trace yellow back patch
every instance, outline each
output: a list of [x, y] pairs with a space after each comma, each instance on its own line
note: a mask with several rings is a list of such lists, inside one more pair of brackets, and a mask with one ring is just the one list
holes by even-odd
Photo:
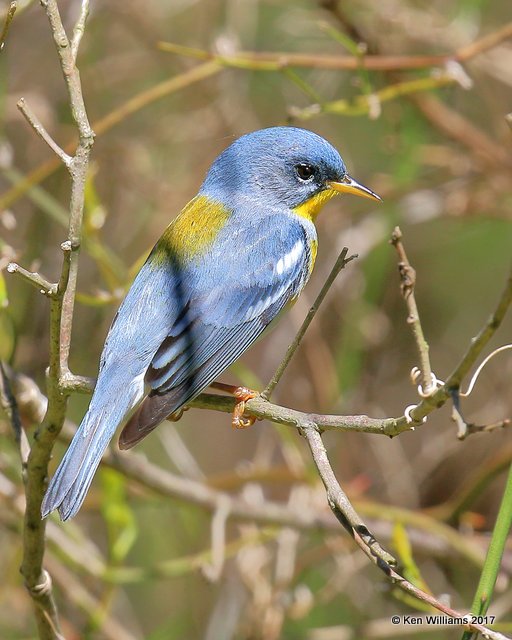
[[320, 211], [329, 200], [338, 193], [332, 189], [324, 189], [300, 205], [294, 208], [293, 210], [296, 214], [313, 222]]
[[221, 204], [203, 195], [199, 195], [192, 199], [184, 208], [174, 221], [167, 227], [155, 248], [155, 257], [157, 262], [164, 259], [166, 254], [172, 254], [173, 259], [186, 261], [200, 255], [212, 245], [220, 230], [224, 227], [231, 215], [230, 211]]

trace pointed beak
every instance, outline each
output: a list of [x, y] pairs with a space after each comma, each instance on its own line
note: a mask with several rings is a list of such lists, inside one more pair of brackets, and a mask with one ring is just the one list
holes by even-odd
[[378, 195], [366, 187], [356, 181], [347, 174], [346, 174], [340, 182], [331, 181], [327, 183], [330, 188], [340, 193], [349, 193], [374, 200], [379, 201], [383, 200]]

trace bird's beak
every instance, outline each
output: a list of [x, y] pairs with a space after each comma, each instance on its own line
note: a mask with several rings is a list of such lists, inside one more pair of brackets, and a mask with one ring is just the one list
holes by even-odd
[[356, 181], [347, 174], [346, 173], [341, 182], [331, 181], [326, 184], [332, 189], [340, 193], [349, 193], [374, 200], [381, 201], [382, 199], [375, 193], [366, 187]]

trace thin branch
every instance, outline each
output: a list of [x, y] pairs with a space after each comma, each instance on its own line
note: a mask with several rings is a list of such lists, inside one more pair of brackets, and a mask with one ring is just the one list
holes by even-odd
[[[58, 317], [59, 329], [58, 340], [55, 344], [58, 348], [58, 364], [55, 371], [61, 392], [64, 392], [63, 379], [72, 375], [69, 370], [68, 361], [70, 349], [73, 316], [78, 270], [78, 261], [81, 238], [81, 225], [85, 188], [85, 176], [87, 169], [87, 162], [80, 171], [80, 186], [73, 178], [70, 214], [69, 240], [60, 244], [63, 252], [63, 261], [61, 274], [58, 285], [59, 298], [57, 302], [56, 313]], [[80, 218], [80, 226], [77, 230], [76, 218]], [[80, 192], [76, 194], [75, 189]]]
[[230, 513], [230, 500], [220, 500], [218, 508], [215, 511], [211, 523], [211, 562], [203, 564], [202, 571], [205, 577], [212, 582], [217, 582], [221, 576], [226, 557], [226, 526]]
[[492, 166], [501, 169], [505, 166], [511, 169], [512, 165], [512, 156], [503, 145], [494, 141], [490, 137], [457, 111], [451, 108], [434, 95], [416, 93], [408, 95], [408, 98], [430, 122], [447, 136], [462, 144], [478, 157], [481, 158]]
[[82, 93], [79, 73], [76, 67], [70, 43], [64, 29], [56, 0], [42, 0], [41, 4], [45, 7], [60, 60], [63, 74], [68, 93], [71, 110], [79, 135], [79, 143], [69, 168], [72, 177], [68, 239], [69, 247], [61, 247], [69, 252], [65, 257], [64, 264], [69, 259], [69, 272], [66, 285], [62, 295], [59, 324], [60, 325], [59, 348], [60, 355], [57, 379], [68, 372], [68, 362], [71, 338], [71, 329], [78, 271], [78, 258], [81, 239], [81, 232], [86, 178], [90, 152], [93, 144], [95, 135], [89, 124]]
[[284, 52], [258, 52], [240, 51], [233, 55], [220, 55], [205, 50], [188, 47], [168, 42], [158, 42], [159, 50], [197, 59], [214, 61], [220, 65], [244, 69], [271, 71], [282, 70], [289, 67], [312, 68], [339, 70], [359, 70], [363, 68], [369, 70], [387, 71], [413, 69], [441, 66], [450, 61], [463, 62], [496, 46], [501, 42], [512, 37], [512, 21], [496, 31], [453, 53], [441, 55], [409, 56], [368, 55], [356, 56], [339, 56], [307, 54]]
[[[420, 424], [423, 418], [442, 405], [451, 397], [454, 392], [458, 392], [462, 381], [474, 365], [480, 354], [501, 324], [512, 301], [512, 272], [511, 272], [495, 309], [478, 334], [472, 339], [468, 348], [459, 362], [443, 385], [433, 394], [423, 400], [411, 411], [410, 416], [416, 423]], [[250, 411], [250, 403], [247, 403], [247, 410]]]
[[57, 293], [57, 285], [52, 283], [47, 280], [37, 272], [31, 272], [25, 269], [16, 263], [11, 262], [7, 266], [7, 271], [12, 274], [16, 273], [21, 277], [28, 282], [42, 293], [50, 298], [55, 296]]
[[307, 330], [334, 281], [342, 269], [351, 261], [357, 257], [355, 254], [347, 258], [348, 248], [343, 248], [330, 273], [308, 313], [294, 339], [289, 346], [283, 359], [267, 386], [260, 395], [263, 399], [268, 400], [280, 380], [302, 340]]
[[307, 120], [322, 114], [334, 114], [346, 116], [359, 116], [367, 114], [374, 119], [380, 115], [382, 104], [404, 96], [413, 95], [459, 82], [457, 78], [453, 73], [444, 73], [430, 77], [426, 77], [403, 81], [388, 85], [381, 89], [370, 93], [359, 95], [352, 99], [343, 99], [309, 105], [304, 108], [290, 107], [288, 111], [291, 117]]
[[509, 22], [499, 29], [482, 37], [474, 42], [460, 48], [457, 50], [456, 60], [460, 62], [464, 62], [478, 55], [495, 47], [502, 42], [512, 36], [512, 22]]
[[60, 383], [63, 390], [66, 394], [77, 393], [92, 394], [96, 382], [94, 378], [74, 374], [69, 371], [61, 377]]
[[55, 141], [46, 130], [35, 114], [27, 104], [24, 98], [21, 98], [17, 103], [18, 108], [35, 132], [50, 148], [62, 161], [68, 169], [71, 165], [72, 159]]
[[17, 9], [17, 0], [11, 0], [6, 15], [4, 23], [2, 30], [0, 34], [0, 52], [3, 50], [10, 26], [14, 17], [14, 15]]
[[76, 65], [76, 60], [80, 43], [85, 30], [85, 26], [89, 13], [89, 0], [81, 0], [81, 8], [79, 17], [74, 27], [71, 42], [71, 50], [73, 61]]
[[[311, 427], [301, 430], [309, 444], [315, 465], [321, 477], [327, 492], [327, 500], [331, 509], [341, 523], [345, 527], [368, 558], [383, 571], [389, 580], [398, 587], [418, 600], [427, 604], [453, 618], [463, 619], [465, 615], [445, 605], [434, 597], [415, 586], [398, 573], [393, 566], [394, 562], [389, 561], [392, 557], [381, 548], [373, 536], [359, 518], [352, 522], [351, 506], [337, 481], [327, 456], [320, 434], [317, 429]], [[467, 624], [461, 624], [463, 628], [482, 633], [483, 637], [490, 640], [507, 640], [507, 637], [480, 624], [471, 623], [472, 616], [466, 615]]]
[[383, 549], [356, 512], [337, 481], [330, 465], [320, 433], [315, 426], [301, 427], [301, 432], [308, 443], [317, 469], [327, 492], [327, 502], [337, 519], [360, 546], [359, 539], [365, 545], [365, 554], [381, 567], [395, 566], [397, 562], [395, 558]]
[[82, 95], [79, 73], [76, 67], [71, 46], [64, 29], [56, 0], [41, 0], [41, 4], [45, 10], [56, 47], [68, 94], [71, 112], [78, 131], [79, 141], [75, 154], [69, 160], [55, 145], [22, 101], [20, 108], [37, 132], [66, 164], [71, 176], [71, 189], [68, 239], [62, 246], [64, 253], [61, 274], [56, 290], [52, 292], [50, 307], [50, 342], [49, 371], [47, 379], [48, 400], [46, 414], [34, 440], [27, 464], [25, 484], [26, 505], [23, 535], [23, 557], [21, 570], [26, 586], [34, 602], [35, 615], [40, 639], [52, 639], [60, 638], [58, 615], [53, 597], [50, 577], [43, 567], [43, 559], [45, 547], [45, 521], [40, 518], [40, 509], [46, 486], [49, 462], [53, 446], [65, 420], [67, 396], [60, 380], [68, 373], [68, 361], [78, 265], [78, 250], [80, 245], [85, 186], [90, 151], [94, 141], [94, 134], [89, 124]]
[[401, 292], [407, 306], [408, 312], [407, 322], [411, 327], [418, 353], [423, 393], [427, 395], [436, 388], [432, 383], [432, 371], [429, 356], [429, 346], [424, 336], [420, 318], [415, 298], [416, 272], [409, 261], [402, 242], [402, 233], [398, 225], [393, 231], [390, 242], [395, 248], [397, 252], [399, 260], [398, 267], [400, 278], [400, 286]]
[[478, 425], [473, 423], [465, 423], [464, 428], [464, 433], [458, 436], [460, 440], [463, 440], [470, 435], [477, 433], [489, 433], [498, 429], [506, 428], [511, 426], [512, 420], [508, 418], [504, 418], [506, 419], [495, 421], [497, 422], [482, 425]]

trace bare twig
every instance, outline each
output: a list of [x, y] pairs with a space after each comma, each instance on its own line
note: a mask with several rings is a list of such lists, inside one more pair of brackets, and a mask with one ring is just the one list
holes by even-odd
[[291, 117], [307, 120], [323, 113], [327, 113], [348, 116], [359, 116], [368, 114], [370, 118], [377, 118], [380, 114], [382, 104], [405, 96], [414, 95], [456, 83], [458, 78], [452, 73], [444, 72], [437, 75], [392, 83], [379, 90], [366, 94], [359, 95], [352, 99], [342, 99], [310, 105], [304, 108], [290, 107], [288, 111]]
[[18, 108], [32, 128], [33, 128], [37, 135], [41, 138], [60, 159], [66, 167], [70, 167], [72, 159], [55, 141], [46, 130], [37, 117], [27, 104], [24, 98], [21, 98], [17, 103]]
[[503, 145], [496, 142], [461, 114], [448, 106], [434, 95], [420, 94], [409, 94], [408, 99], [415, 104], [422, 114], [444, 134], [462, 144], [478, 157], [496, 168], [512, 167], [512, 156]]
[[500, 420], [496, 422], [483, 425], [478, 425], [471, 423], [466, 424], [466, 433], [459, 439], [464, 440], [466, 437], [475, 433], [489, 433], [498, 429], [502, 429], [508, 427], [512, 424], [512, 420], [507, 418], [506, 419]]
[[419, 358], [423, 393], [428, 395], [437, 387], [432, 382], [432, 371], [429, 356], [429, 346], [424, 336], [415, 297], [416, 272], [410, 263], [406, 254], [402, 241], [402, 233], [398, 225], [393, 231], [390, 242], [395, 248], [397, 252], [399, 260], [398, 266], [401, 285], [400, 284], [401, 292], [407, 306], [408, 312], [407, 322], [411, 327], [414, 336]]
[[0, 52], [3, 50], [9, 29], [15, 13], [17, 9], [17, 0], [11, 0], [6, 15], [4, 23], [2, 30], [0, 34]]
[[348, 248], [344, 247], [317, 297], [309, 311], [294, 339], [289, 346], [283, 359], [267, 386], [260, 395], [263, 399], [268, 400], [276, 386], [279, 382], [294, 354], [301, 342], [307, 330], [334, 281], [342, 269], [351, 261], [357, 257], [355, 254], [347, 258]]
[[218, 581], [221, 575], [225, 560], [226, 540], [226, 524], [230, 514], [230, 500], [226, 500], [220, 499], [218, 508], [215, 511], [211, 523], [211, 562], [203, 565], [202, 570], [204, 575], [212, 582]]
[[[443, 385], [439, 387], [435, 393], [424, 399], [411, 411], [410, 416], [418, 424], [422, 422], [423, 418], [437, 408], [443, 405], [454, 393], [458, 392], [462, 381], [469, 372], [484, 348], [501, 324], [509, 307], [512, 303], [512, 272], [511, 272], [495, 309], [485, 324], [476, 336], [472, 339], [468, 348], [460, 361]], [[247, 408], [250, 412], [249, 402]]]
[[71, 42], [71, 49], [73, 61], [76, 65], [76, 60], [80, 43], [85, 30], [85, 25], [88, 17], [89, 11], [89, 0], [81, 0], [81, 8], [79, 17], [74, 27]]
[[490, 640], [506, 640], [507, 637], [480, 624], [471, 623], [472, 615], [467, 616], [447, 606], [433, 596], [418, 588], [398, 573], [393, 566], [394, 562], [389, 561], [394, 559], [383, 550], [359, 518], [354, 521], [348, 519], [353, 517], [349, 510], [353, 510], [338, 482], [331, 467], [319, 431], [314, 428], [305, 428], [302, 432], [309, 444], [315, 464], [326, 488], [328, 502], [333, 512], [343, 525], [351, 534], [358, 545], [372, 562], [378, 566], [395, 585], [410, 595], [444, 613], [454, 619], [464, 619], [468, 622], [460, 623], [463, 628], [482, 633], [483, 637]]
[[377, 55], [355, 56], [337, 56], [279, 52], [256, 52], [240, 51], [233, 55], [220, 55], [207, 51], [184, 46], [168, 42], [160, 42], [158, 45], [161, 50], [197, 59], [214, 61], [221, 65], [245, 69], [275, 71], [290, 67], [356, 70], [363, 69], [384, 71], [414, 69], [418, 69], [427, 67], [442, 66], [447, 62], [453, 60], [460, 62], [465, 61], [494, 47], [501, 42], [512, 36], [512, 23], [508, 23], [500, 29], [451, 54], [428, 56], [397, 56]]
[[95, 137], [87, 118], [81, 88], [79, 74], [69, 40], [64, 29], [56, 0], [40, 0], [49, 21], [68, 93], [71, 112], [78, 130], [79, 142], [74, 156], [69, 158], [50, 137], [23, 102], [19, 105], [22, 112], [37, 132], [60, 158], [69, 170], [72, 179], [68, 239], [62, 246], [64, 253], [61, 274], [56, 288], [27, 272], [23, 274], [25, 278], [40, 285], [51, 295], [50, 312], [50, 346], [49, 371], [47, 381], [48, 401], [46, 414], [35, 439], [27, 462], [25, 486], [26, 496], [26, 506], [23, 539], [23, 558], [21, 570], [26, 586], [34, 601], [39, 637], [43, 639], [54, 639], [60, 636], [58, 616], [53, 597], [50, 577], [42, 566], [45, 546], [45, 521], [41, 520], [40, 510], [46, 484], [48, 463], [54, 443], [64, 422], [67, 402], [66, 390], [61, 380], [69, 374], [68, 363], [74, 300], [76, 286], [86, 174], [90, 151]]
[[512, 35], [512, 23], [509, 22], [499, 29], [486, 35], [472, 43], [469, 44], [458, 49], [456, 59], [460, 62], [464, 62], [484, 52], [493, 48], [506, 39], [510, 38]]
[[331, 509], [338, 520], [359, 545], [363, 544], [363, 550], [380, 568], [397, 565], [394, 557], [383, 549], [356, 512], [337, 481], [330, 465], [320, 433], [315, 426], [307, 426], [300, 429], [302, 434], [308, 442], [315, 464], [327, 492], [327, 501]]
[[52, 283], [47, 280], [37, 272], [30, 272], [19, 265], [15, 263], [9, 263], [7, 266], [7, 271], [12, 274], [16, 273], [36, 288], [45, 295], [51, 298], [57, 294], [57, 285]]

